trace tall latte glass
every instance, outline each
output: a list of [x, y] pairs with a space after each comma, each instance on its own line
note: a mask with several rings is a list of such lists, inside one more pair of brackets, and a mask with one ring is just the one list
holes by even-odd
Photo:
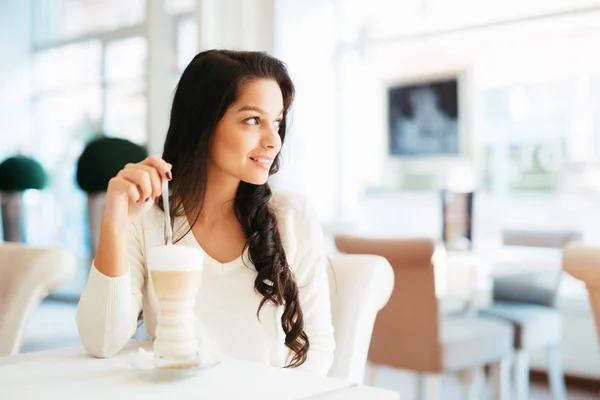
[[191, 247], [176, 245], [166, 245], [152, 248], [148, 250], [147, 263], [154, 291], [158, 300], [159, 311], [154, 344], [154, 361], [157, 368], [186, 368], [198, 365], [199, 359], [199, 348], [195, 325], [194, 305], [201, 281], [203, 266], [203, 254], [201, 250]]

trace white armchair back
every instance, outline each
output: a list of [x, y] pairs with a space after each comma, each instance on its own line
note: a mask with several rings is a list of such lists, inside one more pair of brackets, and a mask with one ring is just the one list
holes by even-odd
[[385, 258], [373, 255], [337, 255], [330, 257], [331, 267], [329, 271], [331, 298], [332, 316], [335, 332], [336, 348], [334, 356], [334, 363], [329, 373], [330, 377], [342, 378], [357, 383], [363, 382], [371, 337], [377, 313], [385, 306], [391, 295], [394, 284], [394, 274], [391, 266]]
[[73, 255], [63, 250], [56, 248], [32, 248], [24, 245], [8, 243], [0, 243], [0, 356], [17, 354], [20, 350], [22, 344], [24, 331], [30, 317], [43, 298], [60, 286], [68, 282], [74, 277], [76, 269], [76, 261]]

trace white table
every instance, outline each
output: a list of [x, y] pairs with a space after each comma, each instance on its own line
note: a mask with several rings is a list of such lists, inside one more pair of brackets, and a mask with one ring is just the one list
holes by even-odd
[[488, 307], [492, 302], [492, 291], [493, 287], [492, 278], [492, 267], [489, 261], [486, 257], [479, 256], [471, 252], [449, 252], [447, 256], [445, 268], [443, 271], [446, 276], [443, 282], [446, 286], [442, 292], [442, 297], [447, 302], [448, 300], [463, 301], [469, 305], [465, 308], [471, 311], [482, 308]]
[[150, 381], [144, 378], [127, 364], [137, 353], [137, 344], [131, 343], [118, 355], [109, 359], [96, 359], [88, 355], [82, 347], [67, 348], [0, 358], [0, 400], [23, 399], [100, 399], [104, 400], [135, 399], [248, 399], [274, 400], [323, 399], [352, 399], [387, 400], [400, 399], [397, 393], [355, 385], [344, 380], [321, 377], [288, 369], [276, 368], [239, 360], [227, 358], [215, 367], [203, 370], [193, 377], [174, 381]]
[[378, 388], [362, 386], [351, 386], [351, 387], [333, 392], [329, 394], [316, 396], [311, 398], [322, 400], [362, 400], [366, 399], [371, 400], [371, 399], [380, 400], [399, 400], [399, 393]]
[[561, 265], [562, 249], [554, 249], [512, 246], [504, 246], [493, 252], [448, 252], [445, 268], [442, 272], [446, 275], [443, 282], [446, 286], [443, 291], [443, 295], [452, 300], [461, 300], [469, 303], [469, 309], [474, 310], [489, 307], [493, 301], [493, 282], [495, 278], [516, 278], [536, 273], [543, 273], [547, 271], [560, 271]]

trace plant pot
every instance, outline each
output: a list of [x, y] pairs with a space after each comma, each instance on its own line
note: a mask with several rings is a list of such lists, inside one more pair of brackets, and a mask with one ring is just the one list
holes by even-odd
[[1, 200], [1, 208], [3, 232], [3, 240], [9, 242], [18, 242], [25, 243], [24, 216], [23, 192], [2, 192], [0, 196]]
[[94, 256], [97, 249], [100, 237], [101, 222], [106, 200], [106, 193], [98, 193], [96, 194], [88, 194], [88, 219], [90, 238], [90, 246], [92, 257]]

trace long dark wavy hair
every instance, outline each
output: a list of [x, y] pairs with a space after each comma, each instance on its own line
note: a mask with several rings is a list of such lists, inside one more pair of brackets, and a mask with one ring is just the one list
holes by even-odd
[[[286, 118], [294, 96], [294, 87], [285, 66], [281, 61], [262, 52], [211, 50], [197, 54], [184, 71], [175, 92], [163, 156], [164, 160], [172, 164], [173, 179], [170, 183], [170, 212], [177, 217], [188, 217], [191, 222], [187, 231], [175, 232], [175, 240], [181, 240], [189, 231], [198, 219], [204, 202], [206, 191], [210, 145], [216, 126], [227, 110], [236, 100], [246, 83], [259, 79], [270, 79], [277, 82], [283, 95], [284, 110], [278, 133], [283, 144], [286, 132]], [[257, 272], [254, 284], [255, 291], [263, 296], [257, 311], [257, 319], [262, 308], [267, 302], [284, 307], [281, 323], [285, 336], [285, 345], [293, 351], [294, 355], [287, 367], [296, 367], [305, 363], [310, 342], [304, 330], [303, 314], [299, 301], [298, 286], [287, 262], [275, 216], [269, 205], [272, 192], [268, 184], [254, 185], [241, 181], [234, 202], [234, 211], [243, 229], [246, 240], [244, 251], [248, 250], [248, 255]], [[281, 158], [277, 155], [270, 169], [270, 176], [278, 171]]]

